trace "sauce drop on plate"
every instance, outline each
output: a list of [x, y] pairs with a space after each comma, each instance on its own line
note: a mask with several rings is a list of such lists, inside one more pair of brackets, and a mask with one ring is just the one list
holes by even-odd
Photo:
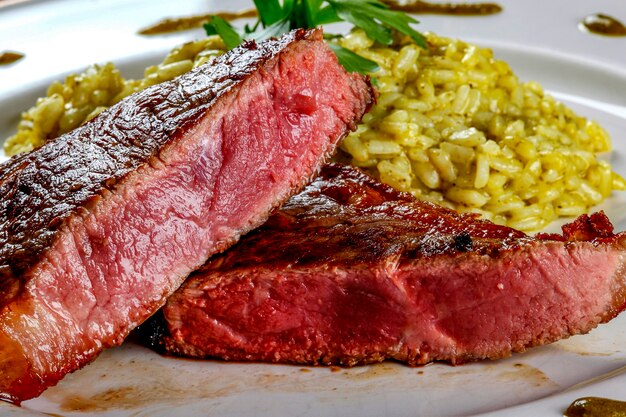
[[390, 0], [384, 0], [392, 9], [410, 13], [433, 14], [460, 15], [488, 15], [498, 13], [502, 11], [502, 7], [495, 3], [433, 3], [425, 1], [413, 0], [406, 1]]
[[582, 19], [579, 26], [582, 30], [599, 35], [610, 36], [626, 36], [626, 26], [618, 20], [605, 14], [598, 13], [596, 14], [589, 15]]
[[0, 65], [7, 65], [15, 62], [23, 58], [25, 55], [21, 53], [12, 51], [2, 51], [4, 52], [0, 52]]
[[207, 22], [211, 16], [217, 16], [228, 21], [244, 18], [252, 18], [257, 16], [257, 12], [256, 9], [246, 9], [236, 12], [219, 12], [185, 17], [171, 18], [166, 18], [154, 24], [139, 30], [138, 34], [147, 35], [155, 35], [187, 30], [201, 27], [203, 23]]
[[576, 400], [570, 405], [564, 413], [564, 417], [626, 417], [626, 402], [597, 397], [584, 397]]

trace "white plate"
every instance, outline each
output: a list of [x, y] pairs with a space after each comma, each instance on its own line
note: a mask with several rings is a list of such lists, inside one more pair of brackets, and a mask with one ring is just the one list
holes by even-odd
[[[0, 414], [22, 416], [60, 415], [143, 416], [389, 416], [449, 416], [474, 415], [521, 416], [558, 416], [577, 397], [593, 395], [626, 400], [626, 314], [584, 336], [579, 336], [499, 361], [477, 363], [456, 367], [438, 364], [415, 369], [393, 363], [347, 369], [227, 363], [164, 358], [132, 343], [107, 351], [92, 364], [70, 376], [37, 399], [25, 402], [21, 408], [0, 403]], [[422, 29], [492, 47], [498, 57], [506, 59], [522, 79], [535, 79], [583, 115], [597, 119], [611, 134], [616, 148], [611, 161], [618, 172], [626, 176], [626, 38], [605, 38], [578, 31], [577, 22], [588, 13], [605, 12], [626, 21], [626, 11], [621, 0], [594, 2], [582, 0], [524, 1], [499, 1], [506, 10], [497, 16], [465, 18], [438, 16], [420, 16]], [[0, 48], [26, 52], [26, 59], [7, 67], [0, 67], [0, 139], [9, 136], [21, 112], [32, 104], [34, 98], [43, 94], [46, 84], [70, 71], [80, 71], [89, 63], [113, 60], [130, 76], [138, 76], [145, 65], [157, 62], [169, 48], [185, 40], [203, 35], [198, 31], [148, 38], [135, 35], [136, 30], [163, 17], [245, 7], [252, 3], [244, 0], [224, 2], [196, 0], [183, 2], [153, 1], [28, 1], [0, 8]], [[626, 196], [618, 194], [602, 205], [619, 230], [626, 229]]]

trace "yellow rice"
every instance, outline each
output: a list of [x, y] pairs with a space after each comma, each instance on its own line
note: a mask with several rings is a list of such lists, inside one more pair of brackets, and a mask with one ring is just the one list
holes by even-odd
[[[379, 101], [356, 131], [345, 139], [337, 159], [346, 160], [400, 190], [407, 191], [420, 198], [462, 211], [474, 211], [495, 222], [524, 230], [538, 230], [559, 216], [572, 216], [584, 213], [610, 195], [612, 191], [626, 189], [626, 183], [598, 154], [611, 150], [610, 137], [598, 124], [578, 116], [565, 106], [544, 93], [542, 87], [534, 82], [521, 83], [506, 63], [495, 59], [490, 49], [428, 34], [429, 49], [422, 50], [407, 38], [400, 39], [391, 47], [383, 47], [368, 39], [362, 31], [356, 30], [338, 41], [343, 46], [378, 63], [381, 69], [374, 74], [380, 95]], [[179, 75], [223, 52], [225, 48], [219, 37], [211, 37], [175, 48], [161, 64], [147, 68], [142, 80], [125, 80], [112, 64], [90, 67], [82, 74], [68, 76], [64, 83], [55, 82], [48, 89], [47, 96], [22, 115], [17, 134], [5, 141], [5, 152], [10, 155], [31, 150], [48, 140], [73, 129], [131, 93]]]
[[211, 58], [224, 52], [225, 46], [219, 37], [215, 36], [184, 44], [172, 50], [160, 64], [146, 68], [143, 79], [135, 80], [125, 80], [112, 63], [91, 66], [82, 73], [66, 76], [64, 83], [54, 82], [48, 87], [46, 97], [39, 98], [35, 106], [23, 113], [15, 135], [7, 139], [4, 145], [4, 152], [10, 156], [23, 152], [28, 152], [42, 145], [45, 141], [59, 136], [77, 127], [127, 96], [148, 87], [171, 79], [207, 62]]
[[537, 82], [521, 83], [505, 62], [495, 59], [491, 50], [433, 35], [428, 36], [429, 49], [422, 50], [407, 38], [399, 40], [393, 48], [377, 46], [360, 31], [354, 31], [340, 41], [343, 46], [378, 63], [381, 69], [374, 74], [380, 91], [379, 102], [365, 118], [358, 131], [346, 138], [341, 147], [351, 162], [398, 189], [410, 192], [420, 199], [431, 201], [463, 212], [470, 211], [479, 213], [485, 218], [523, 230], [538, 230], [559, 216], [574, 216], [584, 213], [610, 195], [612, 191], [625, 189], [626, 183], [598, 154], [611, 150], [608, 133], [595, 122], [587, 120], [546, 94]]

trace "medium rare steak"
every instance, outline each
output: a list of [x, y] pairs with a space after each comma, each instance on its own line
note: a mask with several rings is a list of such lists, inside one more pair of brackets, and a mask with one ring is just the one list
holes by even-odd
[[439, 360], [456, 363], [487, 358], [497, 358], [589, 330], [617, 315], [626, 305], [625, 255], [624, 246], [626, 234], [613, 234], [611, 224], [602, 213], [581, 217], [564, 228], [564, 234], [530, 237], [521, 232], [417, 200], [408, 194], [400, 193], [351, 168], [330, 164], [303, 192], [295, 196], [262, 227], [247, 235], [234, 247], [213, 259], [190, 277], [153, 318], [141, 327], [151, 344], [174, 355], [307, 364], [333, 364], [354, 365], [392, 358], [413, 365]]
[[298, 30], [278, 39], [260, 43], [250, 42], [185, 75], [133, 95], [80, 128], [44, 145], [34, 152], [11, 159], [0, 167], [0, 398], [15, 402], [31, 398], [67, 374], [92, 360], [104, 348], [120, 344], [131, 329], [155, 312], [191, 271], [202, 265], [210, 255], [225, 249], [243, 234], [265, 221], [269, 213], [312, 177], [340, 139], [353, 127], [374, 100], [368, 81], [359, 76], [347, 74], [323, 41], [321, 31]]

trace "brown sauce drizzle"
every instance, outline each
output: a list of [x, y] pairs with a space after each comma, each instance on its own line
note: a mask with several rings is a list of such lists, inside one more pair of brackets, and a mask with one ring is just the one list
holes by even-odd
[[582, 19], [579, 26], [581, 29], [595, 34], [607, 36], [626, 36], [626, 26], [618, 20], [605, 14], [598, 13], [596, 14], [589, 15]]
[[570, 405], [564, 413], [564, 417], [626, 417], [626, 402], [597, 397], [584, 397], [576, 400]]
[[193, 29], [200, 27], [209, 20], [210, 16], [218, 16], [225, 20], [230, 21], [243, 18], [252, 18], [257, 16], [257, 12], [256, 9], [247, 9], [236, 12], [220, 12], [197, 15], [187, 17], [171, 18], [166, 18], [154, 24], [139, 30], [138, 34], [145, 35], [151, 35], [162, 34]]
[[4, 52], [0, 52], [0, 65], [8, 65], [17, 61], [21, 59], [26, 55], [23, 54], [18, 52], [8, 51], [2, 51]]
[[502, 7], [495, 3], [432, 3], [425, 1], [414, 0], [401, 2], [397, 0], [384, 0], [392, 9], [410, 13], [425, 14], [434, 14], [457, 15], [465, 16], [476, 15], [489, 15], [498, 13], [502, 11]]

